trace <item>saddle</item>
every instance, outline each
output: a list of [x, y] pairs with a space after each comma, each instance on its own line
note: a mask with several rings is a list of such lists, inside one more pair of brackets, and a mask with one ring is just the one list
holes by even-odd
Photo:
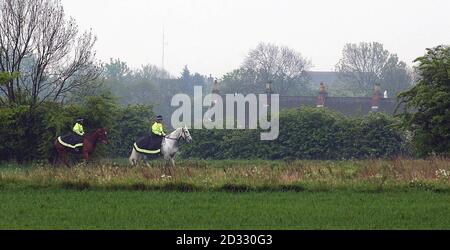
[[58, 137], [58, 141], [64, 146], [70, 148], [75, 149], [83, 147], [83, 137], [75, 134], [69, 134], [62, 136]]
[[135, 150], [139, 152], [139, 153], [148, 154], [159, 154], [161, 151], [161, 146], [162, 140], [163, 138], [159, 136], [148, 135], [148, 136], [141, 137], [134, 145]]

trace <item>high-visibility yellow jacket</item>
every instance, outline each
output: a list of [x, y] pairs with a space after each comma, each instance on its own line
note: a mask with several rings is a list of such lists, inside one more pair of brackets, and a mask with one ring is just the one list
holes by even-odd
[[82, 125], [78, 123], [76, 123], [73, 128], [73, 132], [81, 136], [85, 135], [84, 134], [84, 130]]
[[155, 122], [152, 126], [152, 133], [153, 133], [160, 136], [165, 136], [166, 134], [164, 133], [163, 126], [161, 123]]

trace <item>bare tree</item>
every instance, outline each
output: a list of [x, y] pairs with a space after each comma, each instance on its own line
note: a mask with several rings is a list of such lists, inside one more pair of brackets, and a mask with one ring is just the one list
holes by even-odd
[[58, 101], [65, 97], [68, 93], [86, 85], [97, 78], [101, 72], [95, 63], [95, 54], [92, 50], [97, 38], [90, 31], [79, 35], [78, 28], [73, 18], [66, 18], [64, 11], [59, 0], [0, 0], [0, 71], [13, 72], [20, 72], [20, 77], [10, 81], [0, 88], [1, 93], [9, 103], [27, 103], [34, 107], [47, 100]]
[[136, 72], [136, 76], [139, 78], [151, 80], [168, 79], [172, 77], [169, 72], [159, 67], [154, 65], [148, 64], [149, 65], [144, 65]]
[[260, 83], [264, 84], [269, 81], [273, 82], [274, 92], [287, 95], [294, 86], [306, 83], [308, 78], [306, 71], [310, 66], [310, 62], [301, 56], [301, 54], [287, 47], [280, 47], [272, 44], [260, 43], [256, 49], [250, 51], [244, 62], [242, 68], [251, 76], [255, 83]]
[[407, 65], [398, 59], [397, 55], [391, 53], [383, 48], [382, 44], [377, 42], [369, 43], [363, 42], [359, 44], [346, 44], [343, 51], [343, 56], [336, 66], [336, 70], [339, 74], [339, 79], [350, 86], [353, 92], [360, 95], [370, 95], [375, 84], [381, 84], [383, 88], [388, 88], [392, 92], [396, 92], [407, 87], [411, 84], [411, 79]]

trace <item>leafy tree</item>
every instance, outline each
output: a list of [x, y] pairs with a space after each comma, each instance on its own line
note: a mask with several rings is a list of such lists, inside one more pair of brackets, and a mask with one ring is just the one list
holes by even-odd
[[192, 76], [190, 70], [189, 70], [187, 65], [186, 64], [181, 73], [181, 78], [180, 76], [179, 80], [181, 83], [181, 87], [180, 92], [182, 93], [189, 94], [193, 94], [193, 90], [194, 84]]
[[181, 73], [181, 77], [177, 80], [179, 80], [181, 85], [180, 90], [183, 93], [193, 96], [194, 91], [194, 86], [204, 86], [206, 82], [207, 77], [202, 75], [198, 73], [192, 74], [191, 73], [187, 65], [186, 65]]
[[190, 70], [189, 70], [187, 65], [185, 65], [181, 74], [180, 80], [187, 82], [190, 82], [191, 80], [191, 75]]
[[192, 81], [194, 86], [198, 85], [199, 86], [205, 86], [208, 80], [207, 81], [208, 77], [203, 75], [202, 75], [198, 73], [194, 73], [192, 76]]
[[418, 62], [417, 71], [420, 78], [414, 87], [409, 90], [399, 94], [400, 104], [403, 104], [403, 113], [399, 114], [403, 121], [403, 127], [412, 132], [413, 140], [417, 150], [420, 155], [424, 155], [432, 153], [450, 153], [450, 55], [450, 46], [438, 46], [431, 49], [427, 49], [427, 53], [423, 56], [416, 59], [415, 62]]
[[103, 65], [103, 76], [104, 76], [106, 80], [118, 82], [122, 82], [132, 75], [132, 70], [128, 67], [127, 63], [122, 61], [119, 59], [114, 59], [110, 58], [110, 62]]
[[336, 66], [336, 70], [339, 74], [339, 80], [357, 95], [370, 96], [376, 83], [380, 84], [383, 91], [385, 88], [392, 96], [399, 92], [408, 88], [411, 84], [412, 75], [410, 70], [404, 62], [400, 61], [396, 54], [392, 54], [388, 51], [384, 49], [382, 44], [377, 42], [367, 43], [363, 42], [359, 44], [346, 44], [343, 51], [343, 57]]
[[[111, 59], [109, 63], [104, 65], [103, 78], [104, 82], [103, 87], [117, 97], [120, 104], [127, 105], [141, 104], [154, 107], [154, 111], [167, 117], [171, 114], [172, 108], [170, 104], [173, 96], [179, 93], [185, 93], [189, 95], [193, 95], [193, 88], [194, 84], [203, 84], [207, 78], [197, 73], [192, 74], [186, 66], [183, 70], [183, 75], [179, 78], [174, 78], [168, 72], [150, 64], [143, 66], [139, 69], [130, 69], [127, 64], [119, 59], [113, 60]], [[88, 89], [87, 93], [93, 89]]]

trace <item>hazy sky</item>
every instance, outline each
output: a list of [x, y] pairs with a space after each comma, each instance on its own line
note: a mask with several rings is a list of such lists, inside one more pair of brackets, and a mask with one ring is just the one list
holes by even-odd
[[162, 37], [164, 25], [166, 38], [165, 68], [177, 77], [186, 64], [192, 71], [218, 77], [240, 66], [249, 49], [256, 47], [259, 42], [268, 42], [293, 48], [312, 61], [313, 66], [312, 70], [333, 70], [341, 55], [343, 47], [347, 42], [375, 41], [383, 43], [386, 49], [394, 53], [410, 65], [415, 58], [424, 54], [425, 48], [443, 44], [450, 44], [450, 0], [316, 0], [312, 1], [266, 0], [100, 0], [62, 0], [67, 14], [75, 18], [81, 30], [92, 29], [98, 38], [96, 48], [99, 60], [107, 61], [111, 58], [120, 58], [134, 68], [150, 63], [158, 66], [162, 65]]

